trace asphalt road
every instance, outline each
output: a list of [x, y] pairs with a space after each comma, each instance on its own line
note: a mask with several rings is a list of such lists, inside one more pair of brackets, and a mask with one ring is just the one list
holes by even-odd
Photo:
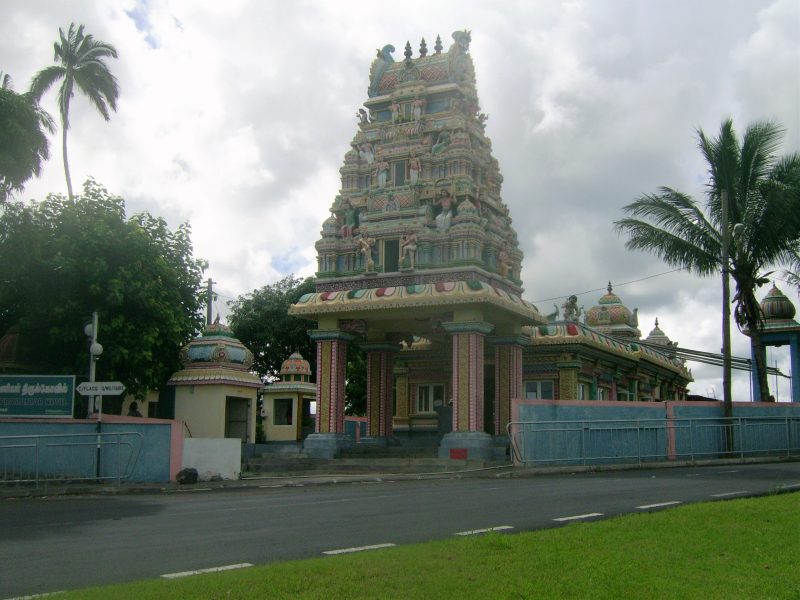
[[369, 483], [195, 492], [0, 500], [0, 599], [247, 563], [260, 564], [370, 546], [421, 542], [493, 528], [513, 532], [553, 527], [580, 520], [599, 519], [626, 513], [659, 510], [684, 503], [741, 497], [783, 489], [800, 491], [800, 463], [784, 463], [550, 475], [507, 479], [455, 479]]

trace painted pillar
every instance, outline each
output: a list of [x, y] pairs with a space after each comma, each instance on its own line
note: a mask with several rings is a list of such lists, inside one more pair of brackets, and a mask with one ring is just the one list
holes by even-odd
[[567, 353], [563, 353], [559, 358], [556, 364], [559, 376], [559, 392], [557, 400], [577, 400], [578, 396], [578, 374], [581, 362], [576, 357]]
[[409, 380], [408, 376], [409, 370], [406, 366], [396, 366], [394, 369], [395, 391], [395, 400], [396, 408], [394, 418], [394, 429], [403, 431], [407, 431], [409, 427]]
[[453, 407], [453, 433], [466, 432], [483, 432], [484, 428], [484, 337], [493, 330], [493, 325], [479, 320], [469, 322], [451, 322], [442, 324], [446, 331], [452, 335], [453, 360], [452, 381]]
[[385, 343], [373, 343], [371, 344], [362, 344], [361, 348], [366, 352], [367, 362], [367, 413], [368, 421], [367, 436], [371, 438], [387, 438], [392, 436], [392, 416], [393, 369], [395, 353], [400, 349], [396, 345]]
[[494, 346], [495, 366], [495, 392], [493, 418], [494, 436], [501, 436], [506, 435], [506, 428], [511, 419], [511, 400], [522, 398], [523, 392], [522, 388], [523, 382], [522, 353], [526, 339], [522, 336], [513, 336], [509, 337], [494, 337], [489, 340]]
[[344, 434], [345, 375], [347, 343], [353, 340], [353, 335], [337, 330], [315, 330], [310, 332], [310, 336], [317, 344], [316, 378], [317, 394], [317, 414], [315, 432], [323, 434]]

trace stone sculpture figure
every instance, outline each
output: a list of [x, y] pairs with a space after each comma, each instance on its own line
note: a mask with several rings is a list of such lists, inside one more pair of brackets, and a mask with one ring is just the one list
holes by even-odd
[[419, 181], [419, 177], [421, 170], [421, 164], [419, 159], [413, 152], [408, 164], [409, 166], [409, 177], [411, 185], [415, 185]]
[[373, 247], [375, 243], [375, 239], [370, 237], [367, 235], [360, 235], [357, 241], [359, 249], [364, 258], [365, 272], [374, 272], [374, 261], [372, 255]]
[[375, 159], [375, 155], [373, 147], [370, 142], [366, 142], [359, 147], [359, 155], [368, 165], [373, 163]]
[[400, 246], [401, 251], [400, 260], [401, 265], [403, 265], [406, 257], [409, 257], [410, 267], [413, 271], [415, 267], [415, 262], [417, 246], [417, 235], [415, 231], [411, 230], [402, 235]]
[[504, 278], [508, 277], [510, 271], [513, 265], [506, 245], [505, 243], [498, 254], [498, 266], [500, 275]]
[[564, 320], [573, 321], [578, 321], [582, 310], [577, 304], [577, 295], [570, 295], [562, 305], [563, 314]]
[[455, 199], [448, 190], [443, 190], [439, 198], [434, 199], [433, 204], [441, 206], [441, 213], [435, 217], [436, 226], [439, 231], [445, 232], [449, 229], [453, 214], [453, 208], [456, 201]]
[[446, 150], [450, 144], [451, 140], [450, 134], [446, 131], [441, 131], [438, 136], [436, 143], [434, 143], [431, 150], [432, 154], [438, 154]]
[[389, 165], [386, 161], [382, 161], [377, 163], [375, 173], [377, 177], [378, 185], [379, 188], [385, 188], [388, 181], [389, 171]]
[[344, 215], [342, 227], [340, 229], [340, 235], [345, 238], [353, 236], [353, 232], [358, 226], [358, 210], [352, 206], [349, 201], [345, 201], [344, 206], [343, 215]]

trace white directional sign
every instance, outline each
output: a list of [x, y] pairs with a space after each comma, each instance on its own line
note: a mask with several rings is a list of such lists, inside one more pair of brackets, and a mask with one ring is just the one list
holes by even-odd
[[125, 386], [120, 382], [83, 382], [76, 387], [76, 391], [80, 394], [85, 396], [108, 395], [119, 395], [125, 391]]

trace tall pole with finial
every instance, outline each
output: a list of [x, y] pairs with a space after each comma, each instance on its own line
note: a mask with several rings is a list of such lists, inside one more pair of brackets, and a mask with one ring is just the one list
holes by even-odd
[[208, 278], [207, 283], [207, 300], [206, 321], [206, 325], [209, 326], [212, 324], [213, 294], [213, 283], [212, 278]]

